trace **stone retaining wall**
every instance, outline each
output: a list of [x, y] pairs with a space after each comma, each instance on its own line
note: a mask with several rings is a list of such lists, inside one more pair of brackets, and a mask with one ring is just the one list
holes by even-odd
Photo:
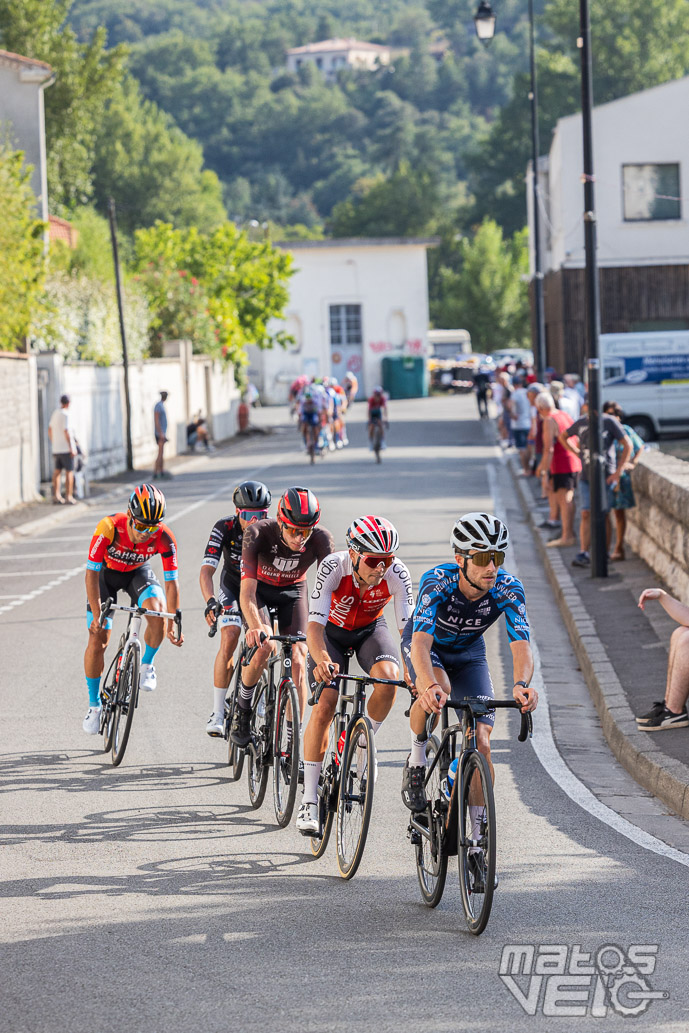
[[648, 450], [643, 454], [632, 475], [637, 506], [628, 511], [626, 539], [631, 546], [668, 586], [673, 594], [685, 602], [689, 601], [689, 493], [689, 462], [674, 457], [655, 450]]

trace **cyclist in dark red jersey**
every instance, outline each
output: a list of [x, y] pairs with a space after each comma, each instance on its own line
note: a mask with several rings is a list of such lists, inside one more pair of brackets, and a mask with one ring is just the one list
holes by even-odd
[[[217, 521], [212, 530], [206, 547], [200, 574], [200, 587], [206, 603], [205, 618], [209, 626], [217, 622], [220, 628], [220, 643], [214, 666], [214, 698], [213, 711], [206, 727], [207, 734], [213, 737], [223, 736], [225, 697], [231, 680], [234, 662], [234, 655], [241, 634], [242, 618], [239, 604], [240, 593], [242, 544], [245, 530], [251, 523], [267, 518], [272, 493], [262, 482], [246, 481], [236, 487], [233, 494], [235, 514]], [[217, 600], [214, 594], [213, 576], [221, 560], [223, 561]], [[215, 610], [219, 603], [223, 609], [217, 617]]]
[[[247, 645], [260, 647], [245, 671], [239, 684], [238, 705], [231, 731], [232, 742], [243, 747], [249, 743], [250, 708], [253, 690], [267, 664], [272, 648], [269, 642], [260, 645], [260, 634], [272, 635], [273, 629], [266, 622], [266, 614], [262, 610], [270, 606], [276, 608], [279, 633], [286, 635], [305, 634], [308, 612], [307, 570], [333, 551], [333, 538], [329, 531], [316, 526], [320, 519], [320, 508], [316, 496], [305, 487], [293, 487], [288, 489], [279, 500], [276, 519], [261, 520], [251, 525], [244, 533], [242, 551], [240, 607], [248, 628], [245, 636]], [[299, 697], [302, 718], [306, 705], [305, 657], [307, 648], [303, 642], [294, 645], [292, 675]]]
[[[150, 484], [140, 484], [131, 494], [127, 512], [104, 517], [96, 527], [89, 550], [86, 575], [88, 641], [84, 659], [85, 674], [89, 693], [89, 709], [83, 723], [84, 732], [98, 734], [100, 722], [100, 681], [104, 667], [104, 656], [110, 637], [113, 620], [107, 619], [103, 628], [99, 626], [100, 603], [109, 597], [116, 599], [119, 591], [127, 591], [132, 604], [151, 610], [173, 612], [179, 608], [177, 545], [172, 531], [162, 522], [165, 514], [165, 497], [158, 488]], [[156, 686], [156, 674], [153, 660], [162, 642], [166, 629], [161, 618], [147, 618], [140, 672], [140, 688], [151, 692]], [[165, 586], [164, 593], [149, 562], [156, 554], [162, 557]], [[184, 638], [176, 639], [174, 621], [167, 620], [167, 637], [176, 645], [181, 645]]]
[[[407, 567], [395, 557], [399, 544], [399, 535], [391, 522], [376, 516], [365, 516], [353, 521], [346, 534], [348, 550], [327, 556], [319, 566], [311, 599], [307, 631], [308, 659], [308, 679], [312, 688], [331, 677], [331, 664], [336, 674], [343, 668], [346, 649], [353, 648], [360, 666], [366, 673], [384, 679], [399, 679], [398, 650], [394, 643], [383, 614], [386, 603], [394, 599], [396, 622], [401, 635], [414, 610], [412, 581]], [[313, 709], [304, 737], [304, 793], [297, 820], [297, 829], [306, 836], [318, 832], [317, 788], [330, 725], [338, 701], [334, 686], [324, 690], [317, 706]], [[368, 714], [375, 735], [392, 707], [396, 691], [393, 685], [375, 685], [367, 706]]]

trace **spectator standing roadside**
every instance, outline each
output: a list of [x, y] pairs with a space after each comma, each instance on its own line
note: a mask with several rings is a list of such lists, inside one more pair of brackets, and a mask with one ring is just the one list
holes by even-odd
[[[631, 459], [625, 465], [614, 494], [613, 510], [616, 527], [616, 539], [615, 548], [610, 557], [614, 561], [621, 561], [625, 559], [624, 544], [624, 539], [626, 528], [626, 511], [636, 505], [631, 478], [631, 472], [637, 464], [640, 457], [645, 447], [644, 443], [634, 430], [623, 422], [623, 412], [620, 406], [614, 401], [608, 401], [603, 404], [603, 412], [611, 415], [618, 419], [632, 445], [632, 452]], [[618, 440], [616, 444], [617, 455], [621, 450], [621, 444]]]
[[[70, 404], [70, 397], [65, 394], [60, 397], [60, 407], [54, 410], [50, 420], [48, 430], [54, 461], [54, 469], [52, 477], [52, 495], [54, 504], [76, 504], [73, 494], [74, 488], [74, 480], [75, 458], [77, 454], [77, 442], [72, 428], [69, 410]], [[65, 476], [65, 493], [64, 498], [61, 492], [61, 475], [64, 470]]]
[[528, 438], [529, 460], [529, 472], [534, 475], [540, 461], [543, 449], [542, 420], [536, 406], [536, 398], [546, 387], [535, 380], [527, 384], [526, 390], [531, 410], [532, 420]]
[[581, 408], [584, 401], [584, 396], [579, 390], [577, 386], [580, 382], [578, 374], [564, 374], [563, 380], [564, 384], [562, 395], [565, 404], [561, 401], [560, 408], [572, 415], [573, 420], [578, 419], [581, 413]]
[[524, 383], [523, 375], [514, 378], [515, 389], [512, 393], [511, 400], [512, 428], [515, 444], [519, 452], [522, 471], [526, 477], [529, 473], [528, 440], [532, 422], [531, 406]]
[[474, 387], [476, 392], [479, 415], [480, 418], [488, 417], [488, 411], [487, 400], [489, 395], [490, 385], [490, 376], [485, 367], [479, 367], [479, 370], [473, 375]]
[[573, 422], [569, 414], [556, 408], [551, 394], [545, 391], [538, 395], [536, 403], [543, 420], [543, 454], [537, 471], [540, 476], [547, 475], [561, 525], [561, 535], [547, 543], [547, 547], [560, 547], [576, 545], [576, 539], [574, 533], [574, 493], [581, 468], [580, 459], [560, 443], [560, 435], [567, 431]]
[[[560, 434], [558, 439], [562, 445], [581, 458], [582, 468], [579, 484], [581, 518], [579, 534], [580, 540], [580, 551], [571, 562], [573, 566], [586, 567], [590, 565], [589, 547], [590, 543], [590, 500], [589, 469], [590, 463], [588, 415], [583, 415]], [[601, 502], [606, 515], [606, 536], [609, 547], [611, 532], [609, 513], [614, 504], [614, 492], [622, 472], [631, 455], [632, 446], [621, 425], [615, 417], [604, 413], [602, 417], [602, 433], [601, 454], [605, 462], [606, 492]], [[616, 457], [615, 444], [619, 440], [623, 445], [621, 453]], [[571, 437], [579, 437], [579, 447], [572, 444]]]
[[156, 458], [153, 472], [153, 476], [162, 478], [169, 476], [164, 471], [164, 461], [163, 457], [164, 445], [167, 441], [167, 428], [168, 424], [165, 403], [169, 394], [165, 391], [161, 391], [159, 400], [154, 407], [154, 428], [155, 438], [158, 448], [158, 453]]

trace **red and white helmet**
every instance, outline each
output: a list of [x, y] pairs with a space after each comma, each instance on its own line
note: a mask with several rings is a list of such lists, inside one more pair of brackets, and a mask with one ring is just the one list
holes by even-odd
[[382, 554], [391, 554], [396, 552], [399, 546], [399, 536], [397, 531], [389, 520], [372, 515], [368, 515], [355, 519], [348, 529], [346, 535], [346, 542], [348, 547], [359, 553]]

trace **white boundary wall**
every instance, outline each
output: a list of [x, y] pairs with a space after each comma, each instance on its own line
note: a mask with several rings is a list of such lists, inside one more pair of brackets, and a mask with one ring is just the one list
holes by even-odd
[[34, 356], [10, 353], [0, 353], [0, 511], [22, 503], [34, 500], [38, 494], [38, 426], [36, 361]]

